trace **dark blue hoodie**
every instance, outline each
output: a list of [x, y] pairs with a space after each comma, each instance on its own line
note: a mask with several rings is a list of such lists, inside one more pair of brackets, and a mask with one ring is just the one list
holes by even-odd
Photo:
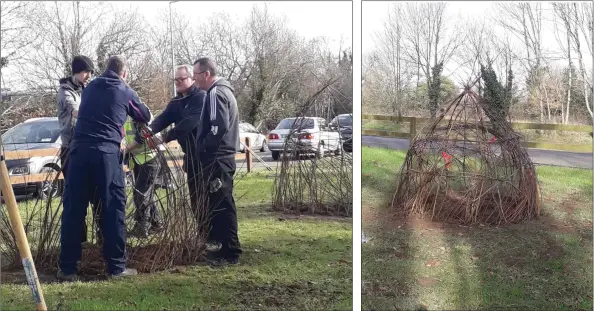
[[173, 140], [177, 140], [181, 147], [184, 154], [197, 157], [196, 140], [198, 132], [198, 128], [203, 107], [205, 95], [206, 93], [193, 85], [189, 90], [187, 95], [179, 94], [171, 100], [163, 112], [154, 119], [150, 126], [151, 130], [155, 133], [159, 133], [175, 122], [175, 127], [166, 133], [163, 140], [167, 143]]
[[146, 123], [150, 121], [150, 113], [148, 108], [142, 103], [135, 92], [113, 71], [107, 70], [88, 85], [83, 91], [73, 138], [75, 147], [83, 145], [95, 147], [104, 152], [118, 152], [124, 133], [123, 126], [129, 115], [136, 122]]

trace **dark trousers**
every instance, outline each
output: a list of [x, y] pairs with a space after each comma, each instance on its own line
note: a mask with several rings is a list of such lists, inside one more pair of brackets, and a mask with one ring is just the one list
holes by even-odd
[[[209, 227], [209, 240], [215, 241], [221, 243], [220, 255], [228, 259], [238, 258], [242, 252], [238, 236], [238, 226], [235, 202], [233, 196], [233, 178], [236, 168], [235, 155], [214, 159], [206, 157], [201, 157], [202, 176], [205, 190], [208, 194], [208, 214], [210, 222]], [[212, 193], [211, 185], [216, 184], [216, 179], [220, 179], [220, 188]]]
[[[161, 169], [161, 165], [157, 158], [153, 159], [140, 165], [133, 163], [133, 172], [135, 183], [135, 188], [133, 194], [133, 198], [136, 209], [134, 217], [136, 222], [143, 222], [150, 223], [152, 225], [157, 225], [161, 223], [161, 219], [160, 214], [154, 200], [155, 183]], [[129, 160], [132, 162], [135, 160], [131, 159]]]
[[184, 155], [183, 169], [186, 173], [187, 178], [187, 182], [190, 198], [191, 209], [195, 216], [198, 216], [198, 212], [200, 208], [200, 203], [198, 197], [202, 190], [201, 188], [202, 180], [200, 176], [200, 166], [199, 162], [195, 156]]
[[125, 248], [126, 237], [125, 214], [126, 195], [123, 169], [120, 160], [119, 150], [110, 153], [90, 146], [78, 146], [71, 150], [68, 161], [68, 172], [66, 179], [61, 229], [60, 269], [66, 274], [77, 273], [77, 263], [80, 259], [82, 250], [80, 236], [86, 215], [88, 205], [93, 198], [93, 189], [97, 189], [97, 197], [101, 201], [99, 210], [104, 243], [103, 252], [109, 274], [117, 274], [124, 270], [126, 261]]
[[[92, 191], [91, 206], [93, 215], [93, 219], [97, 227], [97, 235], [98, 237], [102, 236], [101, 229], [102, 225], [100, 209], [99, 205], [100, 201], [98, 194], [97, 187]], [[61, 169], [64, 180], [66, 181], [67, 170], [68, 166], [68, 159], [70, 148], [68, 147], [61, 147], [60, 151], [60, 155]], [[87, 236], [88, 228], [85, 220], [83, 220], [83, 227], [81, 231], [81, 242], [87, 242]]]

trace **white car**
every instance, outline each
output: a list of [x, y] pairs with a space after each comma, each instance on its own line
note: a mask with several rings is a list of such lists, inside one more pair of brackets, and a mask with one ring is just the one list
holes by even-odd
[[282, 120], [275, 129], [270, 132], [268, 136], [268, 147], [272, 154], [273, 160], [278, 160], [281, 152], [287, 151], [291, 152], [295, 151], [301, 154], [314, 154], [321, 159], [327, 152], [333, 152], [338, 155], [342, 150], [339, 131], [331, 129], [325, 119], [313, 117], [301, 117], [299, 118], [287, 118]]
[[267, 143], [266, 136], [258, 131], [254, 126], [248, 123], [242, 122], [239, 125], [239, 130], [240, 140], [242, 143], [239, 148], [239, 152], [245, 152], [245, 146], [243, 145], [245, 142], [245, 138], [249, 138], [250, 142], [250, 148], [253, 150], [259, 150], [264, 153], [267, 149]]

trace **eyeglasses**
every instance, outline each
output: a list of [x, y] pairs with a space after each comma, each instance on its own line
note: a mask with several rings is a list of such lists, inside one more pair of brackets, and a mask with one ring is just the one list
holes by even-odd
[[191, 77], [187, 76], [185, 77], [181, 77], [172, 79], [177, 83], [180, 83], [189, 78]]
[[194, 72], [194, 74], [193, 72], [194, 76], [196, 76], [203, 73], [208, 72], [208, 70], [204, 70], [206, 71], [197, 72], [199, 73]]

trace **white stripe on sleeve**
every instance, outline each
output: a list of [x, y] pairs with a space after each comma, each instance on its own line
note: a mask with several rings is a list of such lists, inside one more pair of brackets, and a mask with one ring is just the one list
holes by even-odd
[[212, 121], [216, 120], [216, 89], [217, 87], [216, 86], [212, 88], [209, 95], [210, 107], [211, 111], [210, 116], [210, 120]]

